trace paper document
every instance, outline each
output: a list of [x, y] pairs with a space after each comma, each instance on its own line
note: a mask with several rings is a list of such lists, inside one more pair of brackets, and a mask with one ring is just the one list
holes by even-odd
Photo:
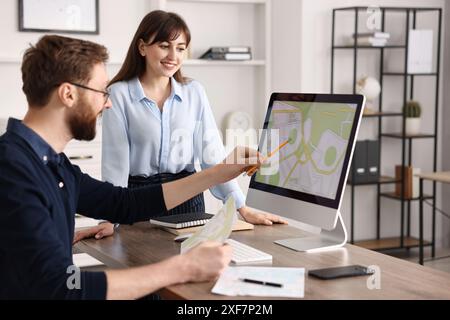
[[82, 253], [78, 254], [73, 254], [73, 264], [80, 268], [85, 267], [94, 266], [103, 265], [103, 263], [95, 258], [86, 253]]
[[99, 222], [100, 221], [92, 218], [80, 216], [76, 216], [75, 219], [75, 229], [88, 227], [97, 226]]
[[[252, 267], [228, 267], [222, 274], [212, 289], [212, 293], [231, 296], [249, 296], [272, 297], [304, 298], [304, 280], [305, 268]], [[269, 283], [281, 284], [281, 287], [245, 282], [241, 279], [247, 279]]]
[[422, 30], [409, 30], [408, 53], [408, 73], [433, 73], [433, 30]]
[[229, 197], [225, 204], [218, 213], [205, 224], [202, 229], [199, 230], [186, 240], [182, 242], [181, 247], [181, 254], [185, 253], [196, 246], [205, 241], [214, 241], [223, 243], [228, 238], [231, 233], [234, 224], [237, 218], [236, 211], [235, 202], [233, 197]]

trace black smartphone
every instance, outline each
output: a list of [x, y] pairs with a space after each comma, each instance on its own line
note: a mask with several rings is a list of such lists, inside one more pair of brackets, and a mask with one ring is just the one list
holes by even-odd
[[309, 270], [307, 274], [321, 279], [334, 279], [344, 277], [362, 276], [366, 275], [370, 275], [374, 273], [374, 271], [366, 267], [359, 265], [349, 265], [351, 266], [336, 267], [320, 269]]

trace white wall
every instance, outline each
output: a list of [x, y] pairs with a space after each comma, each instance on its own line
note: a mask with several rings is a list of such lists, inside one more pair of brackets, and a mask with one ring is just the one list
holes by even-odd
[[[34, 43], [44, 34], [33, 32], [18, 32], [18, 0], [2, 0], [0, 4], [0, 20], [2, 24], [0, 31], [0, 38], [2, 42], [0, 49], [0, 95], [2, 99], [2, 106], [0, 110], [0, 118], [12, 116], [22, 118], [26, 111], [26, 100], [21, 90], [22, 83], [21, 81], [20, 66], [23, 53], [30, 43]], [[127, 49], [140, 20], [150, 9], [150, 3], [146, 0], [133, 0], [132, 5], [128, 1], [114, 0], [104, 1], [100, 0], [100, 35], [69, 35], [94, 41], [103, 44], [109, 49], [110, 55], [109, 75], [112, 77], [125, 56]]]
[[[331, 39], [332, 17], [332, 9], [340, 7], [377, 5], [381, 6], [418, 7], [444, 7], [446, 1], [442, 0], [357, 0], [307, 0], [297, 1], [294, 11], [288, 4], [293, 5], [290, 0], [274, 1], [274, 12], [280, 15], [273, 18], [274, 30], [284, 30], [282, 38], [278, 40], [277, 52], [274, 56], [274, 80], [273, 87], [281, 91], [318, 92], [330, 92]], [[376, 237], [376, 186], [360, 186], [356, 188], [355, 215], [355, 239], [369, 239]], [[429, 133], [433, 131], [434, 85], [430, 84], [430, 78], [416, 80], [415, 95], [423, 104], [425, 110], [423, 120], [423, 130]], [[399, 236], [400, 224], [400, 207], [399, 202], [383, 198], [381, 203], [382, 217], [381, 224], [382, 236]], [[352, 73], [348, 71], [353, 64], [351, 52], [339, 53], [339, 59], [335, 71], [335, 84], [339, 92], [351, 92]], [[383, 145], [382, 174], [393, 175], [393, 167], [401, 161], [401, 142], [384, 138]], [[433, 151], [433, 140], [415, 140], [413, 146], [413, 165], [431, 172], [433, 164], [429, 156]], [[360, 58], [358, 78], [364, 74], [374, 74], [377, 78], [379, 68], [377, 62], [379, 60], [375, 53], [361, 52]], [[388, 109], [399, 110], [403, 96], [399, 80], [390, 80], [386, 87], [389, 91], [386, 97], [394, 97], [392, 101], [385, 97], [384, 104]], [[359, 139], [376, 138], [377, 120], [364, 119]], [[347, 187], [342, 210], [346, 225], [350, 227], [350, 191]], [[417, 204], [413, 204], [412, 235], [417, 236]], [[398, 127], [398, 120], [384, 120], [386, 124], [384, 131]], [[428, 27], [434, 23], [433, 19], [425, 17], [420, 20], [419, 27]], [[430, 219], [426, 219], [425, 236], [429, 237], [431, 233]], [[340, 20], [339, 24], [351, 27], [353, 22], [351, 15], [346, 21]], [[439, 141], [442, 141], [442, 117], [440, 123]], [[400, 25], [396, 29], [400, 32], [406, 27], [399, 21]], [[438, 164], [441, 168], [441, 148], [439, 148]], [[442, 233], [438, 227], [438, 240], [442, 240]], [[387, 62], [394, 66], [396, 61], [391, 58]], [[441, 218], [437, 217], [438, 226], [442, 224]], [[297, 57], [292, 59], [283, 59], [284, 56]], [[442, 96], [441, 93], [440, 106], [442, 116]], [[280, 37], [275, 33], [274, 38]], [[426, 217], [430, 215], [426, 210]], [[296, 21], [291, 23], [295, 16]], [[438, 205], [442, 202], [439, 198]], [[338, 32], [337, 38], [341, 38]]]
[[273, 17], [272, 30], [273, 34], [272, 41], [272, 54], [273, 58], [272, 67], [272, 92], [299, 92], [302, 74], [301, 64], [303, 52], [301, 45], [301, 35], [300, 31], [302, 27], [302, 7], [303, 1], [295, 0], [276, 0], [272, 2], [272, 11]]

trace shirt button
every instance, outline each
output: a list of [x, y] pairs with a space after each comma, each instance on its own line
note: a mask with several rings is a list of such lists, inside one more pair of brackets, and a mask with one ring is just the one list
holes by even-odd
[[64, 187], [64, 183], [63, 182], [59, 182], [58, 186], [60, 187], [58, 188], [63, 188]]
[[44, 155], [43, 157], [43, 161], [47, 161], [48, 159], [48, 157]]

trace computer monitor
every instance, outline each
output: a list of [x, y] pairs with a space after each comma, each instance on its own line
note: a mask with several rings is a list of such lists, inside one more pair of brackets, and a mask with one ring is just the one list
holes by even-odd
[[268, 156], [273, 153], [270, 158], [251, 179], [246, 202], [248, 206], [321, 228], [321, 232], [319, 236], [279, 240], [274, 242], [295, 250], [309, 252], [334, 248], [344, 245], [347, 240], [347, 233], [339, 211], [343, 196], [365, 100], [362, 95], [272, 93], [264, 123], [264, 130], [259, 143], [259, 151], [264, 155]]

